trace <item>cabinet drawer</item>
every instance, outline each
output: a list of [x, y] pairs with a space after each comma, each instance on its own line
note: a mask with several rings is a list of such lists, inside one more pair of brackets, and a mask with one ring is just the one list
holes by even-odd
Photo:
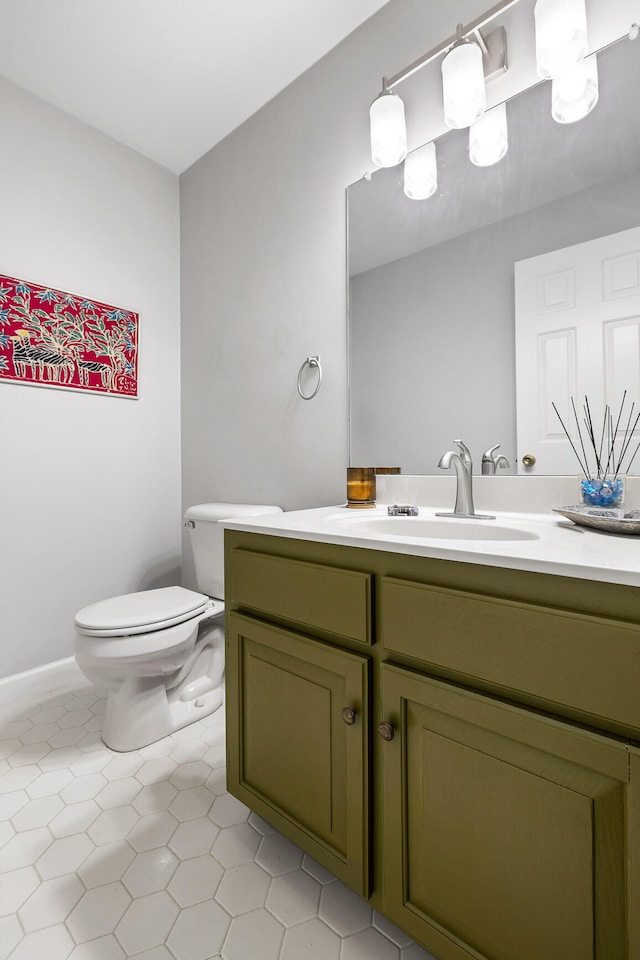
[[420, 660], [474, 685], [479, 681], [504, 688], [505, 695], [517, 699], [519, 694], [541, 701], [578, 718], [628, 736], [640, 730], [640, 625], [439, 587], [382, 578], [382, 639], [386, 650]]
[[226, 581], [228, 598], [232, 604], [313, 629], [343, 637], [366, 644], [371, 644], [371, 576], [367, 574], [295, 560], [286, 559], [235, 547], [231, 552]]

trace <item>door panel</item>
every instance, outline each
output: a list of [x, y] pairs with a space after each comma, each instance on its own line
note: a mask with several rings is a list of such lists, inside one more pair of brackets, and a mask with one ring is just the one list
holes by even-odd
[[381, 744], [384, 788], [384, 846], [385, 866], [384, 905], [387, 915], [444, 960], [629, 960], [625, 929], [628, 893], [625, 871], [626, 794], [629, 776], [628, 755], [625, 745], [444, 683], [384, 664], [382, 670], [384, 716], [397, 726], [393, 742]]
[[[588, 395], [595, 431], [599, 438], [606, 404], [617, 414], [625, 389], [627, 393], [626, 415], [633, 401], [640, 401], [640, 227], [620, 232], [515, 263], [517, 422], [519, 471], [546, 474], [577, 474], [580, 468], [551, 405], [555, 403], [572, 437], [578, 437], [570, 398], [574, 399], [583, 437], [586, 429], [582, 421], [584, 396]], [[536, 467], [527, 469], [521, 466], [522, 454], [533, 453], [537, 459]], [[620, 429], [628, 422], [625, 415]]]
[[[367, 708], [369, 664], [366, 658], [234, 612], [228, 618], [227, 667], [227, 713], [229, 749], [228, 789], [342, 879], [363, 895], [369, 895], [368, 857], [368, 765]], [[355, 711], [355, 723], [347, 726], [341, 713], [345, 707]]]

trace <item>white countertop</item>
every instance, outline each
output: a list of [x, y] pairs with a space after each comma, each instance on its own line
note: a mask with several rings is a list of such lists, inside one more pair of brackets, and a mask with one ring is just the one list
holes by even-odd
[[[578, 526], [554, 513], [513, 513], [494, 511], [496, 519], [481, 522], [535, 535], [536, 539], [510, 540], [467, 540], [388, 535], [359, 530], [360, 521], [387, 516], [387, 505], [381, 505], [369, 510], [354, 510], [341, 506], [325, 507], [280, 513], [260, 517], [223, 521], [225, 528], [288, 538], [335, 544], [461, 562], [472, 563], [635, 586], [640, 586], [640, 537], [610, 534]], [[420, 506], [419, 518], [435, 518], [436, 507]], [[468, 521], [453, 519], [445, 522], [452, 524], [462, 524]], [[411, 517], [406, 524], [408, 531]]]

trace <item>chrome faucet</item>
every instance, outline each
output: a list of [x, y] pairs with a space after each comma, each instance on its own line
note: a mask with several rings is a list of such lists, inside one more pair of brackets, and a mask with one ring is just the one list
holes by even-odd
[[437, 467], [441, 469], [449, 469], [452, 465], [455, 469], [457, 481], [455, 506], [452, 513], [437, 513], [438, 516], [446, 516], [468, 518], [472, 517], [482, 519], [495, 519], [493, 516], [475, 513], [472, 490], [472, 471], [473, 465], [470, 451], [461, 440], [454, 440], [459, 448], [458, 452], [449, 451], [441, 457]]
[[501, 444], [497, 444], [483, 452], [481, 467], [482, 475], [495, 476], [497, 468], [510, 469], [510, 464], [506, 457], [502, 455], [497, 455], [496, 452], [499, 448]]

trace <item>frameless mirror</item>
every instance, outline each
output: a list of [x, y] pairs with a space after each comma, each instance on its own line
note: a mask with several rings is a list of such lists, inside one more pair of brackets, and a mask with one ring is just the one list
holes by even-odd
[[[557, 358], [544, 365], [538, 347], [525, 346], [516, 365], [516, 264], [640, 227], [640, 115], [634, 97], [640, 86], [640, 42], [625, 38], [598, 53], [600, 99], [592, 113], [578, 123], [560, 124], [551, 119], [551, 84], [543, 82], [508, 101], [509, 151], [494, 167], [475, 167], [468, 160], [468, 130], [451, 131], [437, 141], [438, 191], [429, 200], [413, 201], [404, 196], [402, 166], [382, 170], [348, 187], [349, 372], [350, 380], [350, 460], [357, 464], [400, 464], [405, 474], [436, 474], [438, 458], [460, 436], [471, 449], [477, 473], [482, 451], [498, 442], [514, 473], [527, 451], [528, 437], [517, 437], [517, 421], [526, 404], [547, 404], [550, 389], [564, 390], [556, 402], [564, 408], [573, 389], [578, 396], [602, 389], [588, 378], [572, 381]], [[633, 392], [640, 387], [640, 321], [640, 272], [640, 232], [634, 248], [634, 233], [624, 236], [628, 255], [618, 273], [618, 315], [627, 319], [624, 376], [636, 381], [623, 384]], [[541, 473], [576, 473], [575, 463], [563, 464], [543, 454], [535, 469]], [[539, 419], [550, 432], [548, 448], [563, 440], [560, 428], [545, 412]], [[540, 387], [542, 400], [523, 397], [516, 375]], [[609, 371], [609, 391], [618, 369], [603, 353], [594, 364]], [[539, 384], [555, 366], [555, 382]], [[562, 310], [560, 299], [554, 308], [552, 283], [550, 309]], [[572, 315], [565, 328], [580, 320]]]

